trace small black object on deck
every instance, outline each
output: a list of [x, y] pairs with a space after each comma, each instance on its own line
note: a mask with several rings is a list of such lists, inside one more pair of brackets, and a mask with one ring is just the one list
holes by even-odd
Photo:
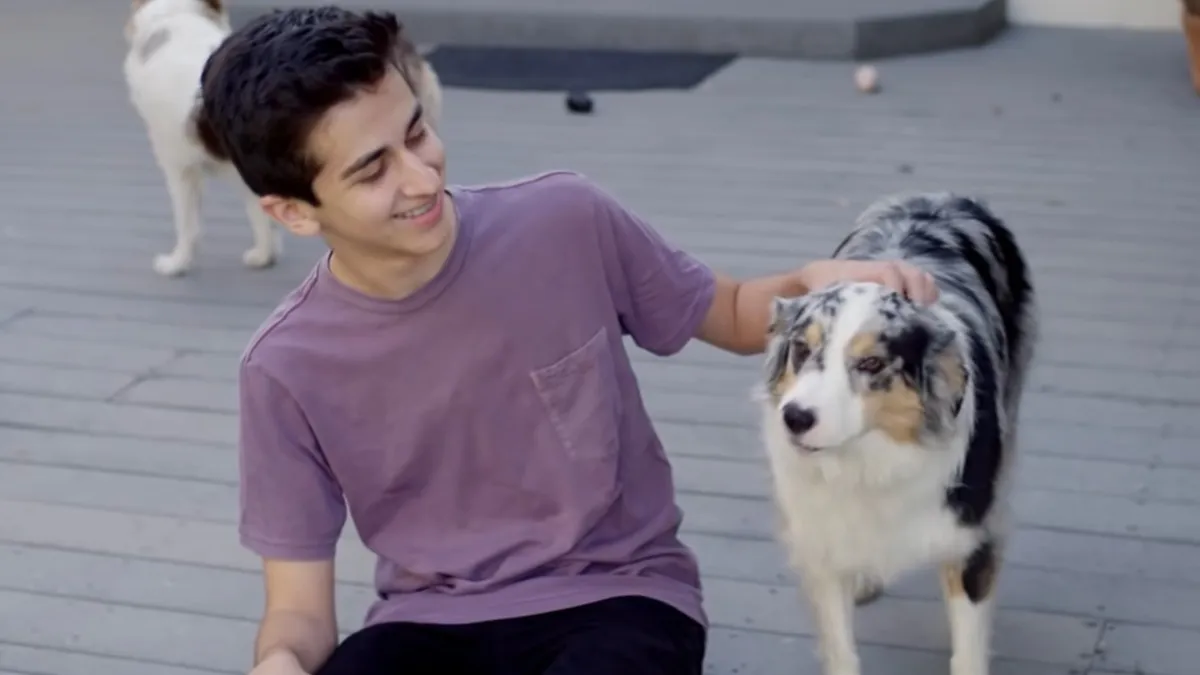
[[580, 114], [588, 114], [592, 112], [594, 108], [594, 102], [591, 96], [585, 92], [579, 91], [572, 91], [567, 94], [565, 102], [567, 110], [573, 113]]

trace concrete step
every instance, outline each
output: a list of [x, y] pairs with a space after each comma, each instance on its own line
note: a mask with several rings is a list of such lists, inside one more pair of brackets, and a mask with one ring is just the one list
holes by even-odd
[[[357, 9], [384, 9], [396, 12], [419, 43], [725, 53], [804, 59], [839, 60], [873, 59], [982, 45], [1000, 33], [1007, 23], [1006, 0], [352, 0], [341, 4]], [[243, 0], [229, 4], [235, 26], [268, 8], [324, 4], [329, 0]]]

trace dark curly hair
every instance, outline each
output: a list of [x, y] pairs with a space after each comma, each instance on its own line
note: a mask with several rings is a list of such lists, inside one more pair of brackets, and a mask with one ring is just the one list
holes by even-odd
[[377, 84], [393, 66], [412, 84], [407, 67], [408, 56], [416, 51], [403, 34], [403, 27], [392, 12], [353, 12], [333, 5], [272, 11], [258, 17], [229, 36], [207, 60], [201, 76], [201, 88], [194, 118], [195, 132], [210, 154], [231, 161], [250, 190], [261, 196], [270, 194], [299, 199], [317, 205], [312, 182], [322, 167], [307, 149], [311, 131], [328, 109]]

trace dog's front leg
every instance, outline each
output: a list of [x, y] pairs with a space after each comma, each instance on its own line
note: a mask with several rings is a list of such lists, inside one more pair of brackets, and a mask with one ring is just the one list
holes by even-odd
[[177, 276], [184, 273], [191, 267], [200, 230], [200, 204], [202, 184], [202, 173], [193, 167], [181, 170], [173, 169], [164, 169], [169, 196], [171, 200], [176, 240], [175, 246], [171, 253], [156, 256], [153, 263], [154, 270], [163, 276]]
[[247, 188], [243, 188], [244, 192], [245, 211], [252, 231], [253, 245], [243, 253], [243, 263], [247, 266], [253, 268], [264, 268], [273, 265], [278, 259], [282, 251], [282, 240], [278, 231], [273, 222], [266, 214], [261, 207], [258, 197]]
[[860, 669], [855, 643], [853, 622], [854, 590], [853, 579], [830, 573], [808, 574], [804, 584], [814, 615], [818, 637], [818, 653], [823, 665], [823, 675], [859, 675]]
[[997, 570], [997, 547], [991, 543], [984, 543], [963, 562], [943, 566], [941, 575], [943, 591], [951, 633], [952, 651], [950, 666], [950, 675], [988, 675], [989, 669], [991, 625], [995, 581]]

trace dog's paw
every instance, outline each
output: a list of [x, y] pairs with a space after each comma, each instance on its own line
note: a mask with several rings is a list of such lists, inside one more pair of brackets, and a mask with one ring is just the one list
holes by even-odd
[[161, 254], [156, 256], [153, 261], [153, 268], [158, 274], [168, 277], [174, 277], [179, 276], [188, 271], [191, 265], [191, 260], [189, 256], [178, 254], [180, 253], [172, 253], [170, 254]]
[[861, 671], [857, 655], [849, 654], [838, 657], [828, 657], [822, 658], [822, 671], [823, 675], [861, 675]]
[[272, 248], [253, 247], [244, 252], [242, 258], [243, 263], [248, 267], [258, 269], [269, 267], [275, 264], [277, 260], [277, 251]]
[[950, 675], [988, 675], [989, 670], [987, 660], [987, 658], [980, 655], [971, 655], [970, 659], [962, 656], [952, 657], [950, 661]]

